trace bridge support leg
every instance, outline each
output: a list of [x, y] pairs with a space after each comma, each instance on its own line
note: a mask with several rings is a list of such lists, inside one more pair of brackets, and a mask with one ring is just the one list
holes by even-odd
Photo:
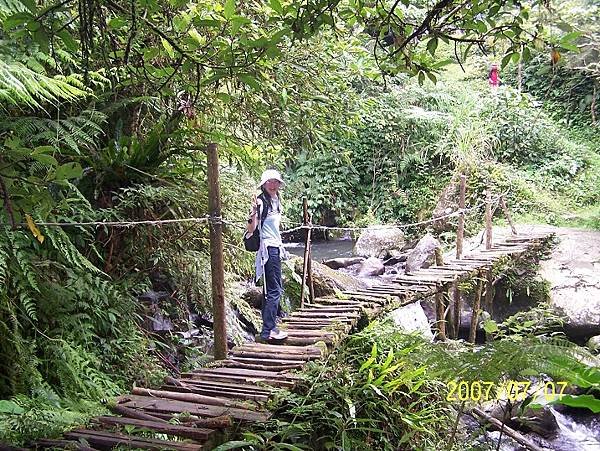
[[437, 292], [435, 295], [436, 311], [438, 336], [439, 340], [446, 340], [446, 326], [445, 313], [444, 292]]
[[475, 343], [476, 333], [477, 329], [477, 325], [481, 304], [481, 297], [483, 289], [483, 282], [481, 279], [481, 273], [478, 276], [478, 282], [477, 289], [473, 303], [473, 308], [468, 341], [471, 343]]

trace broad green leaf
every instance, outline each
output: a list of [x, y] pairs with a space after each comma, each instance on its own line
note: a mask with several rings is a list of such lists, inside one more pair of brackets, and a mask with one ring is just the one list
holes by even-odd
[[49, 38], [46, 32], [43, 28], [38, 28], [33, 34], [33, 38], [35, 42], [39, 45], [41, 50], [45, 53], [48, 53], [49, 49]]
[[427, 44], [427, 49], [432, 56], [434, 55], [436, 50], [438, 46], [438, 39], [439, 38], [435, 37], [431, 39], [430, 39]]
[[239, 74], [238, 76], [240, 80], [253, 89], [257, 91], [261, 90], [261, 85], [258, 81], [253, 75], [249, 74]]
[[565, 43], [561, 43], [560, 46], [562, 49], [571, 51], [575, 52], [579, 52], [580, 50], [576, 45]]
[[194, 20], [194, 24], [199, 27], [218, 27], [222, 24], [219, 20], [211, 19], [202, 19], [198, 20]]
[[271, 8], [275, 11], [280, 14], [283, 14], [283, 8], [279, 0], [270, 0], [269, 3]]
[[115, 16], [117, 17], [112, 18], [108, 23], [109, 28], [115, 29], [119, 29], [127, 25], [128, 21], [124, 17], [120, 16]]
[[64, 44], [67, 49], [72, 53], [74, 53], [78, 51], [79, 47], [78, 41], [75, 40], [71, 34], [66, 30], [62, 30], [56, 34], [60, 37]]
[[81, 177], [83, 171], [81, 165], [75, 162], [71, 162], [62, 165], [57, 168], [55, 174], [55, 180], [59, 181]]
[[230, 441], [220, 445], [213, 449], [213, 451], [225, 451], [229, 450], [242, 448], [246, 446], [252, 445], [256, 444], [255, 443], [247, 441]]
[[7, 31], [25, 24], [29, 21], [33, 20], [33, 16], [31, 14], [24, 12], [13, 14], [13, 15], [3, 20], [2, 25], [4, 30]]
[[225, 2], [224, 9], [223, 14], [224, 12], [224, 17], [229, 20], [234, 15], [235, 11], [235, 0], [226, 0]]
[[49, 155], [41, 153], [42, 154], [33, 154], [31, 155], [33, 159], [43, 164], [56, 167], [58, 164], [57, 160], [51, 155]]
[[25, 411], [23, 408], [12, 401], [6, 400], [0, 400], [0, 413], [11, 414], [19, 415], [24, 413]]
[[188, 32], [189, 36], [193, 38], [199, 45], [204, 45], [206, 41], [206, 39], [201, 35], [200, 34], [195, 27], [192, 27]]
[[485, 332], [489, 334], [492, 333], [496, 332], [499, 330], [498, 326], [496, 322], [492, 320], [488, 320], [483, 324], [483, 328]]
[[235, 16], [231, 19], [232, 27], [232, 35], [236, 35], [242, 26], [250, 23], [252, 22], [248, 19], [242, 16]]
[[572, 407], [586, 408], [590, 410], [595, 414], [600, 412], [600, 399], [596, 399], [593, 395], [580, 395], [576, 396], [570, 395], [564, 395], [550, 404], [560, 404]]
[[501, 68], [504, 68], [510, 61], [514, 54], [514, 52], [511, 52], [504, 56], [501, 62]]
[[560, 45], [567, 44], [568, 44], [578, 39], [582, 34], [583, 33], [579, 32], [575, 31], [576, 32], [571, 32], [566, 34], [560, 38], [560, 42], [559, 40]]
[[435, 84], [437, 83], [437, 79], [435, 75], [431, 72], [426, 72], [427, 76], [430, 80], [431, 81]]
[[170, 57], [173, 58], [174, 58], [175, 54], [175, 52], [173, 48], [169, 42], [166, 39], [162, 38], [161, 37], [161, 41], [164, 48], [167, 52]]

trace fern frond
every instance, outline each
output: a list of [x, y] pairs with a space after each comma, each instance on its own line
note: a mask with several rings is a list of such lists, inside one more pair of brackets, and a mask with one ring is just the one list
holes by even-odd
[[0, 104], [18, 106], [25, 106], [33, 108], [42, 108], [41, 103], [47, 102], [55, 105], [59, 100], [74, 101], [78, 99], [86, 97], [90, 94], [79, 87], [74, 86], [68, 81], [62, 80], [58, 78], [52, 78], [35, 72], [19, 62], [7, 62], [0, 59]]
[[23, 12], [27, 10], [26, 6], [22, 1], [16, 0], [0, 0], [0, 15], [7, 16], [21, 12]]
[[58, 149], [66, 149], [75, 154], [82, 154], [84, 149], [97, 149], [99, 145], [99, 139], [104, 133], [103, 126], [106, 121], [106, 115], [98, 111], [92, 110], [84, 110], [78, 115], [59, 119], [59, 120], [29, 116], [17, 118], [0, 122], [0, 131], [12, 131], [16, 135], [20, 137], [23, 142], [32, 146], [49, 144]]
[[82, 255], [62, 228], [58, 228], [44, 227], [43, 233], [50, 241], [55, 249], [62, 255], [65, 260], [76, 268], [87, 269], [95, 273], [102, 273], [102, 271], [95, 267], [86, 257]]

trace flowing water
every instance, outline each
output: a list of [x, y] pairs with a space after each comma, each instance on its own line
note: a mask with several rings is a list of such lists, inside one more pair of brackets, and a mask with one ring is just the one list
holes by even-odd
[[[353, 240], [330, 240], [328, 241], [318, 241], [311, 243], [311, 250], [312, 260], [320, 262], [324, 260], [341, 257], [351, 257], [355, 241]], [[290, 253], [298, 256], [303, 257], [304, 251], [304, 243], [285, 243], [284, 246]]]
[[576, 450], [589, 451], [600, 451], [600, 415], [591, 415], [583, 416], [582, 414], [572, 415], [562, 413], [554, 409], [550, 409], [558, 424], [559, 430], [557, 437], [552, 442], [553, 449], [557, 451], [572, 451]]

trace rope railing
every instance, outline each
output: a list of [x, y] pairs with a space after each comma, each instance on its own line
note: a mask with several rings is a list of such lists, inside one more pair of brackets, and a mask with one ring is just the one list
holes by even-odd
[[[34, 222], [36, 226], [53, 227], [96, 227], [103, 226], [129, 228], [139, 226], [159, 226], [172, 224], [189, 223], [221, 223], [241, 229], [245, 229], [246, 222], [227, 220], [221, 217], [214, 217], [206, 215], [201, 217], [193, 217], [173, 219], [129, 221], [98, 221], [76, 222]], [[396, 228], [406, 229], [431, 224], [446, 219], [462, 215], [466, 215], [486, 205], [487, 201], [484, 200], [469, 208], [459, 209], [447, 214], [426, 220], [412, 223], [396, 223], [356, 227], [327, 226], [308, 224], [304, 224], [293, 222], [285, 222], [297, 226], [289, 229], [283, 230], [284, 233], [292, 233], [297, 231], [310, 229], [319, 230], [352, 231], [369, 230], [380, 230]], [[490, 203], [497, 206], [508, 192], [508, 190], [492, 199]], [[27, 227], [28, 223], [17, 223], [16, 226]], [[0, 224], [0, 226], [11, 227], [11, 224]]]

